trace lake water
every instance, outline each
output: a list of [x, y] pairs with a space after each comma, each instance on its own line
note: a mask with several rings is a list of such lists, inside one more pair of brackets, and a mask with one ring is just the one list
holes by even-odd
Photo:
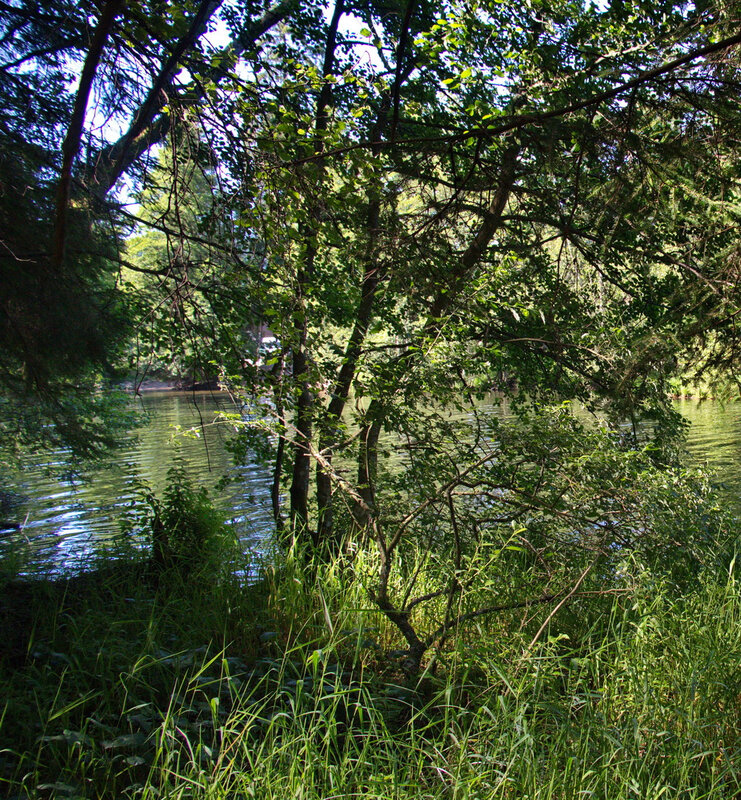
[[[137, 401], [145, 419], [141, 427], [132, 434], [107, 465], [85, 476], [88, 480], [51, 478], [48, 472], [59, 456], [50, 452], [20, 475], [11, 476], [5, 487], [19, 494], [23, 499], [12, 511], [13, 522], [21, 523], [21, 530], [0, 530], [0, 559], [22, 575], [78, 571], [93, 553], [105, 550], [119, 535], [119, 522], [136, 496], [136, 481], [146, 481], [159, 495], [167, 483], [167, 470], [177, 463], [183, 463], [196, 483], [208, 487], [217, 504], [237, 532], [246, 550], [266, 551], [272, 529], [272, 517], [269, 495], [270, 478], [268, 469], [253, 465], [235, 468], [224, 446], [225, 425], [214, 424], [221, 412], [235, 410], [227, 396], [204, 393], [157, 392], [144, 395]], [[692, 424], [688, 444], [688, 458], [691, 463], [706, 464], [717, 471], [729, 502], [741, 507], [741, 403], [723, 406], [713, 402], [678, 401], [678, 408]], [[225, 473], [233, 479], [225, 488], [215, 488]], [[193, 428], [197, 434], [183, 435]]]
[[691, 424], [687, 446], [690, 462], [699, 465], [706, 465], [713, 469], [724, 486], [725, 494], [735, 505], [741, 506], [741, 401], [723, 405], [712, 401], [700, 403], [690, 400], [682, 400], [676, 402], [676, 407]]
[[[6, 516], [22, 526], [20, 531], [0, 531], [0, 559], [17, 563], [20, 574], [77, 571], [93, 554], [110, 546], [120, 535], [120, 520], [136, 498], [137, 482], [147, 482], [159, 496], [167, 484], [167, 472], [174, 464], [184, 464], [195, 485], [207, 487], [230, 524], [234, 525], [245, 548], [265, 550], [272, 521], [268, 471], [253, 465], [235, 468], [223, 444], [227, 433], [225, 424], [216, 424], [220, 413], [236, 411], [228, 396], [217, 394], [167, 391], [146, 393], [136, 401], [143, 417], [142, 424], [115, 453], [107, 464], [76, 479], [50, 478], [49, 469], [58, 459], [58, 453], [44, 453], [42, 458], [6, 483], [6, 487], [21, 496], [21, 502]], [[226, 473], [233, 479], [224, 489], [216, 486]]]

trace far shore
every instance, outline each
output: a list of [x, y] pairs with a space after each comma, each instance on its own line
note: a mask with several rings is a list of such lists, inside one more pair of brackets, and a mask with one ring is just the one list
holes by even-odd
[[[198, 391], [221, 392], [226, 391], [225, 387], [216, 379], [194, 383], [188, 379], [170, 379], [162, 380], [148, 378], [142, 381], [129, 380], [122, 383], [121, 388], [134, 394], [139, 394], [155, 392], [175, 391], [186, 392]], [[702, 392], [682, 392], [669, 394], [672, 400], [679, 401], [685, 400], [702, 401], [714, 400], [718, 398]], [[725, 402], [736, 402], [741, 401], [741, 397], [726, 400]]]
[[123, 382], [120, 386], [124, 391], [130, 392], [136, 395], [145, 393], [171, 391], [189, 392], [190, 391], [201, 391], [220, 392], [225, 390], [217, 379], [193, 383], [194, 382], [183, 379], [170, 379], [166, 380], [150, 379], [146, 379], [142, 381], [132, 380]]

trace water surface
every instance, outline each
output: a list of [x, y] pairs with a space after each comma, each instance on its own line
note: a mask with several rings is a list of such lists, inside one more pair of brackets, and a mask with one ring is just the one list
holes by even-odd
[[[26, 575], [78, 571], [93, 553], [105, 550], [120, 534], [120, 518], [129, 512], [136, 495], [136, 482], [146, 481], [159, 495], [167, 484], [167, 471], [174, 465], [182, 462], [196, 485], [205, 485], [247, 549], [266, 551], [273, 528], [269, 495], [270, 471], [254, 464], [236, 469], [224, 444], [230, 426], [219, 422], [219, 413], [237, 411], [226, 394], [164, 392], [148, 393], [136, 401], [144, 417], [141, 427], [133, 432], [105, 466], [85, 475], [86, 480], [50, 478], [49, 468], [60, 460], [60, 453], [50, 452], [31, 462], [23, 474], [10, 476], [5, 485], [24, 498], [11, 514], [22, 529], [0, 531], [0, 557], [7, 567]], [[678, 401], [678, 408], [691, 424], [687, 448], [689, 462], [714, 468], [728, 501], [741, 510], [741, 404]], [[233, 479], [225, 488], [216, 488], [224, 474]], [[487, 405], [487, 413], [507, 413], [503, 409]]]
[[687, 445], [689, 459], [693, 464], [710, 467], [715, 473], [726, 495], [741, 507], [741, 401], [723, 404], [713, 401], [699, 402], [691, 400], [682, 400], [677, 402], [677, 408], [691, 424]]
[[[137, 483], [146, 482], [160, 496], [167, 483], [168, 469], [182, 463], [196, 486], [206, 486], [228, 522], [234, 526], [246, 549], [265, 549], [265, 538], [271, 529], [272, 516], [268, 491], [270, 482], [267, 470], [255, 465], [235, 468], [224, 444], [230, 425], [218, 421], [221, 412], [237, 412], [229, 397], [221, 394], [165, 391], [146, 393], [136, 401], [143, 418], [142, 423], [104, 465], [75, 478], [59, 479], [49, 475], [49, 468], [60, 460], [60, 453], [48, 452], [35, 460], [30, 458], [25, 472], [11, 476], [5, 487], [20, 495], [21, 502], [12, 510], [13, 521], [21, 525], [21, 530], [0, 532], [0, 558], [17, 560], [20, 574], [74, 571], [82, 567], [92, 554], [107, 548], [120, 536], [120, 520], [130, 509], [137, 496]], [[226, 474], [233, 480], [224, 488], [216, 486]]]

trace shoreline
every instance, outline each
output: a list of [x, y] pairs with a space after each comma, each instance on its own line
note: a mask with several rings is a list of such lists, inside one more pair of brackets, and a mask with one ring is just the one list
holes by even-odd
[[118, 388], [135, 396], [146, 393], [161, 392], [195, 392], [199, 391], [210, 392], [225, 392], [224, 386], [216, 379], [208, 381], [190, 382], [184, 380], [172, 379], [168, 380], [146, 379], [140, 382], [128, 380], [118, 384]]

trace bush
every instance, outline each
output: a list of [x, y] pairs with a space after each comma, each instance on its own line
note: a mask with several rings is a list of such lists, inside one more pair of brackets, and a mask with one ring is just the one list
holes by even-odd
[[126, 527], [132, 532], [141, 533], [151, 544], [151, 563], [159, 577], [165, 574], [177, 575], [183, 578], [213, 576], [227, 560], [228, 551], [236, 545], [223, 518], [214, 506], [206, 487], [195, 488], [182, 466], [174, 466], [168, 472], [168, 484], [161, 498], [157, 497], [148, 485], [143, 485], [140, 492], [142, 504]]

